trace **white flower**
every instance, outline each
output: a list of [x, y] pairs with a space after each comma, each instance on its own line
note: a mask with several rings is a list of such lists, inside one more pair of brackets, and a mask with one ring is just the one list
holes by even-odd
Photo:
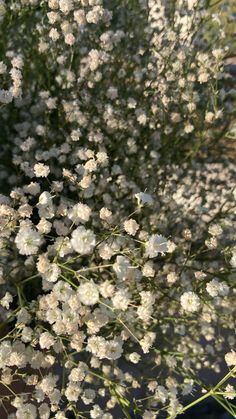
[[148, 322], [150, 319], [153, 312], [153, 310], [152, 306], [150, 306], [140, 305], [137, 310], [138, 319], [139, 317], [142, 321], [143, 322]]
[[79, 383], [71, 383], [66, 387], [65, 394], [66, 398], [71, 402], [77, 402], [80, 394], [81, 393], [81, 389], [78, 384]]
[[19, 419], [36, 419], [37, 417], [37, 411], [36, 407], [32, 404], [30, 403], [26, 403], [18, 408], [16, 412], [16, 418]]
[[101, 219], [107, 221], [112, 215], [112, 213], [108, 208], [105, 207], [101, 208], [101, 209], [99, 213]]
[[78, 367], [72, 369], [69, 376], [69, 380], [73, 382], [83, 381], [85, 377], [85, 374], [87, 369], [87, 365], [82, 362], [79, 362]]
[[117, 255], [116, 261], [113, 265], [113, 268], [116, 273], [118, 279], [124, 279], [127, 275], [130, 264], [129, 260], [127, 259], [123, 256], [119, 255], [118, 257]]
[[96, 396], [96, 391], [95, 393], [94, 389], [88, 388], [87, 389], [86, 388], [81, 396], [81, 399], [85, 405], [88, 405], [92, 403]]
[[45, 403], [44, 403], [40, 405], [38, 409], [39, 413], [39, 415], [40, 419], [48, 419], [50, 416], [50, 411], [49, 406]]
[[140, 109], [137, 109], [135, 112], [137, 119], [137, 120], [139, 123], [140, 124], [145, 126], [147, 122], [147, 116], [144, 110]]
[[37, 253], [39, 247], [42, 243], [42, 239], [39, 233], [29, 227], [21, 227], [19, 231], [17, 235], [16, 234], [15, 242], [20, 254], [25, 255], [32, 255]]
[[194, 126], [192, 124], [188, 123], [186, 123], [184, 127], [184, 131], [186, 134], [190, 133], [194, 130]]
[[71, 220], [77, 225], [80, 223], [83, 223], [88, 221], [90, 217], [91, 213], [91, 209], [87, 205], [80, 203], [79, 203], [74, 206], [68, 212], [68, 218]]
[[97, 303], [99, 299], [99, 291], [97, 286], [94, 282], [90, 281], [92, 282], [86, 282], [80, 285], [77, 290], [80, 301], [85, 305], [93, 305]]
[[67, 237], [57, 237], [57, 238], [54, 244], [55, 248], [58, 253], [60, 257], [63, 257], [68, 254], [73, 252], [70, 239]]
[[206, 112], [205, 117], [205, 121], [209, 123], [212, 123], [213, 122], [215, 118], [215, 114], [212, 112]]
[[59, 277], [61, 273], [61, 270], [56, 263], [48, 263], [47, 270], [42, 274], [42, 278], [48, 281], [49, 282], [56, 282]]
[[2, 90], [4, 89], [0, 90], [0, 103], [7, 104], [8, 104], [12, 101], [13, 97], [12, 93], [10, 91], [6, 90]]
[[234, 387], [232, 385], [228, 384], [226, 385], [228, 386], [226, 386], [224, 395], [227, 399], [232, 400], [234, 399], [236, 395], [236, 391]]
[[59, 7], [62, 12], [66, 14], [70, 12], [72, 9], [73, 11], [73, 0], [59, 0]]
[[2, 74], [6, 73], [7, 67], [3, 62], [4, 61], [0, 61], [0, 74]]
[[175, 251], [176, 247], [177, 247], [175, 243], [169, 240], [167, 242], [167, 252], [169, 253], [173, 253]]
[[113, 360], [119, 359], [123, 351], [121, 342], [117, 339], [112, 340], [110, 341], [106, 341], [103, 337], [99, 336], [93, 336], [88, 339], [88, 343], [86, 349], [94, 355], [100, 359], [104, 359], [105, 358]]
[[236, 268], [236, 250], [234, 250], [232, 254], [232, 256], [230, 260], [230, 263], [233, 268]]
[[67, 417], [66, 417], [64, 412], [57, 412], [55, 416], [56, 419], [67, 419]]
[[34, 172], [36, 177], [47, 177], [49, 175], [50, 171], [50, 170], [49, 166], [46, 165], [42, 163], [38, 163], [34, 165]]
[[129, 354], [129, 359], [132, 363], [136, 364], [140, 361], [141, 357], [137, 352], [132, 352], [134, 353]]
[[168, 242], [166, 238], [161, 235], [151, 235], [146, 245], [146, 256], [153, 258], [157, 256], [158, 254], [162, 254], [168, 251]]
[[9, 309], [10, 303], [12, 303], [13, 299], [12, 295], [8, 292], [6, 292], [4, 296], [0, 301], [0, 303], [2, 306], [3, 307], [7, 309]]
[[193, 292], [189, 291], [191, 292], [186, 292], [182, 295], [180, 299], [182, 308], [186, 311], [193, 312], [198, 311], [198, 310], [200, 307], [200, 300], [198, 296]]
[[49, 192], [45, 191], [44, 192], [40, 194], [37, 206], [38, 208], [41, 207], [46, 207], [51, 204], [52, 199], [52, 195]]
[[198, 2], [198, 0], [187, 0], [188, 5], [188, 9], [192, 10], [197, 4]]
[[51, 194], [49, 192], [45, 191], [44, 192], [40, 194], [38, 203], [36, 205], [39, 211], [39, 214], [40, 218], [46, 218], [44, 219], [51, 218], [54, 216], [54, 209], [52, 200], [53, 198]]
[[107, 280], [103, 282], [102, 282], [99, 287], [99, 290], [101, 294], [104, 298], [108, 298], [112, 296], [114, 293], [115, 288], [113, 284], [109, 281]]
[[125, 311], [127, 308], [130, 302], [130, 295], [127, 289], [122, 289], [118, 291], [117, 291], [113, 297], [112, 300], [113, 306], [116, 310], [117, 309]]
[[36, 226], [38, 231], [42, 234], [48, 234], [50, 231], [52, 227], [52, 224], [44, 218], [41, 218], [39, 222]]
[[106, 342], [106, 347], [105, 358], [112, 360], [115, 360], [120, 358], [122, 354], [123, 350], [121, 342], [118, 342], [120, 341], [113, 339], [115, 340], [113, 340]]
[[53, 336], [48, 332], [45, 332], [41, 334], [39, 340], [40, 347], [43, 349], [48, 349], [54, 344], [55, 340]]
[[94, 355], [100, 359], [105, 358], [106, 348], [106, 341], [103, 337], [99, 336], [93, 336], [91, 337], [88, 338], [87, 348], [86, 346], [87, 351], [92, 353]]
[[208, 231], [212, 236], [216, 236], [221, 235], [223, 231], [220, 225], [218, 224], [211, 224], [213, 225], [209, 226]]
[[158, 386], [155, 393], [155, 397], [156, 399], [161, 401], [162, 403], [166, 403], [167, 400], [169, 395], [168, 396], [168, 392], [165, 387], [160, 385], [161, 386]]
[[24, 186], [23, 188], [24, 192], [30, 194], [34, 196], [38, 194], [39, 194], [40, 190], [40, 185], [36, 182], [32, 182], [29, 184]]
[[153, 203], [153, 199], [151, 195], [143, 192], [141, 192], [136, 194], [135, 195], [135, 196], [138, 202], [138, 205], [148, 204], [152, 204]]
[[236, 366], [236, 352], [232, 350], [230, 351], [232, 352], [228, 352], [225, 356], [225, 360], [228, 366], [234, 366], [232, 367]]
[[228, 295], [229, 291], [229, 288], [225, 281], [219, 282], [220, 281], [216, 279], [212, 279], [206, 286], [206, 289], [208, 293], [211, 297], [215, 297], [219, 295], [224, 296]]
[[31, 319], [32, 320], [31, 316], [27, 310], [25, 309], [27, 308], [22, 307], [17, 313], [16, 318], [17, 316], [17, 324], [25, 324], [30, 323]]
[[139, 226], [137, 222], [133, 219], [129, 219], [124, 222], [124, 228], [127, 233], [131, 235], [135, 235], [137, 231], [139, 228]]
[[91, 230], [87, 230], [83, 227], [81, 226], [74, 230], [72, 234], [71, 244], [74, 250], [78, 253], [83, 254], [87, 254], [91, 253], [96, 243], [96, 239], [94, 234]]

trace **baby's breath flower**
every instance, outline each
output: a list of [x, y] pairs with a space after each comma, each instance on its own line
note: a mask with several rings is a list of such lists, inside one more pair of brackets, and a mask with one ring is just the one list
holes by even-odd
[[77, 228], [77, 229], [73, 231], [71, 240], [71, 244], [73, 248], [77, 253], [84, 254], [88, 254], [92, 252], [96, 243], [96, 239], [94, 234], [91, 230], [87, 230], [83, 227], [82, 226]]
[[25, 255], [33, 255], [37, 253], [39, 248], [43, 241], [42, 238], [38, 232], [28, 227], [21, 227], [19, 231], [17, 235], [16, 234], [15, 242], [20, 254]]
[[231, 367], [232, 365], [232, 367], [236, 366], [236, 352], [233, 350], [230, 351], [232, 352], [228, 352], [225, 356], [225, 360], [228, 366]]
[[133, 234], [134, 236], [139, 228], [139, 226], [137, 222], [133, 219], [129, 219], [124, 222], [124, 228], [127, 233], [133, 236]]
[[189, 291], [190, 292], [185, 292], [180, 298], [182, 309], [188, 312], [195, 312], [199, 310], [200, 306], [200, 300], [198, 296], [193, 292]]
[[208, 231], [212, 236], [217, 236], [221, 235], [223, 231], [220, 225], [218, 224], [213, 224], [209, 226]]
[[0, 302], [1, 306], [7, 309], [9, 309], [10, 305], [13, 301], [13, 299], [12, 295], [8, 292], [6, 292], [3, 298], [0, 299]]
[[48, 349], [54, 344], [55, 340], [53, 336], [48, 332], [45, 332], [41, 334], [39, 340], [40, 347], [43, 349]]
[[49, 175], [50, 171], [50, 170], [49, 166], [46, 165], [42, 163], [38, 163], [34, 165], [34, 172], [36, 177], [47, 177]]
[[117, 256], [116, 261], [113, 265], [113, 268], [116, 274], [119, 279], [125, 279], [126, 276], [128, 272], [129, 266], [130, 268], [130, 263], [128, 259], [123, 256], [119, 256], [121, 255]]
[[79, 299], [83, 304], [88, 305], [94, 305], [98, 302], [99, 298], [99, 291], [97, 286], [94, 282], [90, 281], [92, 282], [87, 282], [80, 284], [80, 286], [78, 288], [78, 295]]
[[138, 204], [139, 205], [147, 204], [151, 204], [153, 203], [153, 199], [151, 195], [143, 192], [142, 192], [135, 194], [135, 196], [136, 200], [137, 198]]
[[163, 254], [168, 251], [168, 249], [167, 244], [168, 244], [167, 240], [164, 236], [154, 234], [156, 235], [151, 235], [151, 236], [146, 244], [146, 255], [151, 258], [158, 256], [158, 254]]
[[131, 362], [135, 364], [136, 364], [140, 361], [141, 357], [137, 352], [134, 352], [128, 355], [130, 356], [128, 357]]
[[68, 218], [70, 219], [77, 225], [80, 223], [84, 223], [88, 221], [90, 217], [91, 213], [91, 209], [90, 207], [84, 204], [81, 203], [77, 204], [72, 208], [68, 211]]

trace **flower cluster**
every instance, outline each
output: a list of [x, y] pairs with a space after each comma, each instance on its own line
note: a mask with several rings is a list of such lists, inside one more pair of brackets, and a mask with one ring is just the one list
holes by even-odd
[[[173, 417], [181, 411], [183, 398], [193, 393], [199, 382], [199, 371], [208, 368], [217, 373], [221, 372], [223, 358], [228, 367], [235, 367], [234, 304], [235, 293], [233, 287], [236, 263], [236, 218], [235, 165], [229, 161], [187, 160], [204, 144], [216, 139], [222, 129], [224, 133], [232, 117], [233, 107], [224, 79], [223, 59], [228, 49], [220, 44], [223, 33], [220, 21], [211, 11], [206, 0], [141, 0], [137, 1], [115, 0], [111, 2], [104, 0], [0, 0], [1, 49], [3, 56], [0, 65], [1, 136], [4, 140], [1, 155], [0, 175], [3, 185], [0, 197], [0, 314], [2, 321], [0, 348], [0, 403], [8, 419], [65, 419], [70, 413], [75, 417], [107, 419], [129, 417], [135, 413], [145, 419]], [[224, 389], [226, 399], [233, 399], [234, 387], [229, 383]]]

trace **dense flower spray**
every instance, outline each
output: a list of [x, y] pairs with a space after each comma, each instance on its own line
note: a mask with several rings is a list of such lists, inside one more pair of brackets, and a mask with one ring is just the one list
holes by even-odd
[[[145, 419], [173, 417], [182, 412], [185, 397], [195, 393], [201, 380], [201, 371], [207, 369], [220, 374], [223, 365], [230, 368], [228, 379], [235, 371], [235, 336], [234, 281], [236, 262], [235, 233], [235, 165], [229, 161], [213, 163], [210, 159], [187, 162], [202, 146], [216, 140], [220, 132], [226, 132], [233, 117], [232, 97], [234, 92], [226, 87], [223, 61], [228, 49], [221, 44], [224, 34], [220, 20], [212, 11], [207, 0], [79, 0], [0, 0], [1, 39], [0, 84], [1, 163], [0, 226], [0, 413], [12, 419], [67, 418], [69, 414], [76, 418], [129, 418], [134, 414]], [[228, 408], [235, 393], [233, 384], [221, 380], [217, 395]], [[20, 383], [21, 391], [16, 390], [16, 383]]]

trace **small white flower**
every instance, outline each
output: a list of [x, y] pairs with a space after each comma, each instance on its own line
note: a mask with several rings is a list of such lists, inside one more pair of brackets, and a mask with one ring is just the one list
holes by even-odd
[[20, 254], [25, 255], [32, 255], [37, 253], [39, 247], [42, 243], [42, 239], [39, 233], [29, 227], [24, 227], [19, 230], [19, 231], [17, 235], [16, 234], [15, 242]]
[[46, 271], [42, 274], [42, 278], [48, 281], [49, 282], [56, 282], [58, 279], [61, 273], [61, 270], [56, 263], [48, 263], [48, 266]]
[[46, 219], [51, 218], [54, 216], [54, 212], [53, 201], [52, 203], [53, 198], [51, 194], [49, 192], [45, 191], [44, 192], [40, 194], [38, 202], [36, 206], [37, 206], [39, 213], [40, 218], [44, 218]]
[[11, 92], [7, 90], [2, 90], [4, 89], [0, 90], [0, 103], [7, 104], [8, 104], [13, 101], [13, 96]]
[[74, 230], [72, 234], [71, 244], [74, 250], [78, 253], [83, 254], [87, 254], [91, 253], [96, 243], [96, 239], [94, 234], [91, 230], [87, 230], [83, 227], [81, 226]]
[[227, 364], [230, 368], [231, 365], [232, 367], [236, 366], [236, 352], [233, 350], [230, 351], [232, 352], [228, 352], [225, 356], [225, 360]]
[[108, 298], [113, 296], [115, 288], [113, 284], [109, 281], [107, 280], [103, 282], [102, 282], [99, 287], [99, 290], [101, 294], [104, 298]]
[[211, 224], [213, 225], [209, 226], [208, 231], [212, 236], [217, 236], [221, 235], [223, 231], [220, 225], [218, 224]]
[[74, 3], [73, 5], [73, 0], [59, 0], [59, 7], [62, 12], [66, 14], [70, 12], [72, 9], [73, 11]]
[[9, 309], [10, 305], [11, 302], [12, 304], [13, 299], [12, 295], [8, 292], [6, 292], [4, 296], [0, 301], [1, 306], [7, 309]]
[[198, 310], [200, 307], [200, 300], [198, 296], [193, 292], [189, 291], [191, 292], [186, 292], [182, 295], [180, 299], [182, 308], [186, 311], [193, 312], [198, 311]]
[[232, 256], [230, 260], [230, 263], [233, 268], [236, 268], [236, 250], [234, 250], [232, 254]]
[[47, 177], [49, 175], [50, 171], [50, 170], [49, 166], [46, 165], [42, 163], [38, 163], [34, 165], [34, 172], [36, 177]]
[[166, 403], [166, 402], [168, 398], [169, 397], [168, 392], [164, 386], [159, 385], [156, 390], [155, 395], [155, 397], [156, 399], [161, 401], [162, 403]]
[[127, 275], [130, 264], [129, 260], [127, 259], [123, 256], [119, 255], [118, 257], [117, 255], [116, 261], [113, 265], [113, 268], [116, 274], [118, 279], [125, 279], [125, 278]]
[[38, 231], [40, 232], [38, 233], [44, 234], [48, 234], [50, 231], [52, 227], [52, 224], [44, 218], [41, 218], [39, 222], [36, 226]]
[[226, 386], [224, 395], [227, 399], [232, 400], [236, 397], [236, 391], [234, 387], [232, 385], [228, 384], [226, 385], [228, 386]]
[[113, 339], [115, 340], [113, 340], [106, 342], [106, 348], [105, 357], [111, 360], [115, 360], [120, 358], [122, 354], [123, 350], [121, 342], [118, 342], [120, 341]]
[[80, 223], [83, 223], [88, 222], [91, 214], [91, 209], [87, 205], [80, 203], [79, 203], [74, 206], [68, 212], [68, 218], [71, 220], [77, 225]]
[[42, 349], [49, 349], [55, 342], [55, 340], [53, 336], [48, 332], [45, 332], [41, 334], [39, 340], [39, 344]]
[[34, 196], [38, 194], [39, 194], [40, 190], [40, 187], [39, 183], [35, 182], [31, 182], [30, 184], [24, 186], [23, 188], [24, 192], [30, 194]]
[[155, 275], [155, 271], [154, 266], [152, 261], [149, 261], [145, 263], [143, 267], [142, 272], [145, 277], [154, 277]]
[[94, 282], [90, 281], [92, 282], [86, 282], [82, 284], [79, 286], [77, 291], [80, 301], [85, 305], [93, 305], [97, 303], [99, 299], [99, 291], [97, 286]]
[[38, 208], [42, 207], [46, 207], [51, 204], [52, 198], [53, 198], [51, 194], [49, 192], [45, 191], [44, 192], [40, 194], [37, 206]]
[[115, 294], [112, 298], [113, 307], [116, 309], [125, 311], [127, 308], [130, 302], [130, 295], [127, 289], [122, 289], [118, 291]]
[[99, 213], [101, 219], [106, 221], [110, 219], [112, 215], [112, 213], [108, 208], [104, 207], [102, 208], [101, 209]]
[[33, 404], [29, 403], [25, 403], [27, 404], [23, 404], [17, 409], [16, 414], [16, 418], [19, 419], [36, 419], [37, 417], [37, 410], [36, 408]]
[[132, 363], [136, 364], [140, 361], [141, 357], [137, 352], [132, 352], [134, 353], [129, 354], [129, 359]]
[[138, 202], [138, 205], [151, 204], [153, 203], [153, 199], [151, 195], [143, 192], [142, 192], [135, 194], [135, 196]]
[[79, 383], [71, 383], [66, 387], [65, 394], [65, 395], [68, 401], [73, 402], [77, 402], [80, 394], [82, 391], [78, 384]]
[[168, 251], [168, 242], [166, 238], [164, 236], [160, 235], [151, 235], [146, 245], [146, 256], [153, 258], [157, 256], [159, 255], [157, 254], [162, 254]]
[[220, 281], [216, 279], [212, 279], [211, 281], [207, 283], [206, 288], [206, 289], [208, 293], [211, 297], [215, 297], [219, 295], [221, 296], [225, 296], [228, 295], [229, 291], [229, 288], [225, 281], [220, 282]]
[[93, 337], [89, 337], [88, 339], [87, 348], [86, 346], [87, 351], [92, 353], [94, 355], [100, 359], [105, 358], [106, 348], [106, 340], [101, 336], [91, 336]]
[[133, 219], [129, 219], [124, 222], [124, 228], [127, 233], [133, 236], [133, 234], [134, 236], [139, 228], [139, 226], [137, 222]]

